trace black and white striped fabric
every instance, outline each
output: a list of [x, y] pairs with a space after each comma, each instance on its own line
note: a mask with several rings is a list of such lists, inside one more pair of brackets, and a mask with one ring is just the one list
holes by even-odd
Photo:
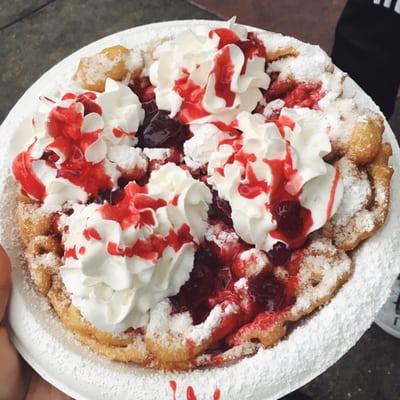
[[380, 5], [384, 7], [389, 9], [393, 9], [393, 11], [399, 14], [400, 14], [400, 0], [373, 0], [373, 3], [376, 5]]
[[348, 73], [373, 99], [380, 107], [385, 116], [389, 118], [393, 112], [400, 81], [400, 0], [348, 0], [337, 25], [334, 45], [332, 53], [332, 58], [335, 64]]

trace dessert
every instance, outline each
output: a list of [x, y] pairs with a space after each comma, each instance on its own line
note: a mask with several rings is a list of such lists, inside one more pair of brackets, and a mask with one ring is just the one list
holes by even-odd
[[356, 99], [347, 96], [343, 73], [337, 70], [322, 51], [278, 36], [274, 40], [230, 22], [223, 27], [193, 34], [188, 30], [141, 52], [111, 48], [81, 62], [70, 89], [43, 99], [39, 112], [21, 132], [21, 151], [13, 161], [13, 172], [22, 189], [19, 196], [18, 219], [32, 280], [40, 292], [46, 295], [64, 325], [93, 350], [112, 359], [168, 369], [185, 369], [205, 365], [221, 365], [276, 343], [286, 334], [288, 327], [328, 301], [352, 273], [352, 251], [384, 223], [388, 209], [391, 169], [388, 165], [390, 146], [382, 143], [383, 119], [373, 111], [359, 108]]

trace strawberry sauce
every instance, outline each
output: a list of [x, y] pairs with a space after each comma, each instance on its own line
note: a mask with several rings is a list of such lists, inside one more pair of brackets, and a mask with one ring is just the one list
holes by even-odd
[[272, 81], [268, 89], [264, 95], [265, 100], [268, 102], [278, 99], [282, 99], [287, 107], [291, 108], [296, 107], [304, 107], [312, 109], [319, 110], [318, 102], [325, 96], [325, 92], [322, 89], [322, 82], [319, 81], [310, 83], [298, 82], [292, 79], [287, 79], [279, 80], [279, 76], [278, 73], [271, 73], [271, 79]]
[[235, 98], [235, 93], [231, 91], [230, 87], [232, 78], [234, 72], [234, 68], [231, 61], [230, 52], [229, 47], [223, 47], [220, 51], [216, 56], [214, 60], [214, 69], [210, 72], [215, 74], [215, 92], [216, 96], [221, 98], [225, 100], [226, 107], [230, 107], [233, 105]]
[[[98, 140], [101, 131], [81, 133], [84, 115], [91, 112], [102, 114], [100, 106], [95, 103], [96, 95], [92, 93], [84, 93], [78, 96], [68, 92], [62, 100], [76, 100], [67, 107], [55, 106], [50, 112], [47, 123], [48, 133], [54, 139], [45, 149], [41, 159], [46, 161], [47, 166], [56, 170], [56, 177], [66, 179], [73, 184], [82, 188], [89, 196], [96, 196], [102, 190], [112, 188], [112, 182], [101, 163], [94, 164], [86, 160], [85, 153], [88, 147]], [[32, 167], [34, 160], [31, 155], [32, 145], [27, 151], [20, 153], [13, 161], [12, 169], [15, 177], [21, 184], [23, 191], [39, 201], [43, 201], [46, 195], [46, 190], [44, 185], [35, 174]], [[60, 163], [60, 152], [64, 158]], [[82, 115], [81, 109], [82, 105], [84, 110]]]
[[[215, 92], [216, 96], [224, 100], [226, 107], [232, 107], [235, 101], [236, 95], [231, 89], [231, 83], [234, 72], [234, 68], [231, 57], [229, 45], [236, 45], [242, 50], [244, 57], [244, 62], [240, 74], [244, 74], [246, 71], [248, 60], [257, 57], [266, 58], [266, 50], [263, 44], [254, 33], [249, 33], [246, 40], [241, 40], [232, 30], [225, 28], [217, 28], [209, 32], [209, 37], [219, 36], [218, 49], [219, 50], [214, 59], [214, 65], [210, 73], [210, 77], [214, 75], [215, 81]], [[182, 69], [183, 77], [175, 81], [174, 90], [181, 96], [183, 100], [179, 114], [180, 121], [186, 125], [192, 121], [209, 115], [209, 113], [204, 107], [203, 101], [206, 89], [200, 86], [191, 80], [188, 71]]]
[[[270, 211], [274, 219], [277, 223], [278, 227], [275, 231], [270, 232], [271, 236], [287, 243], [289, 247], [296, 248], [302, 245], [305, 241], [309, 230], [312, 225], [311, 211], [301, 206], [299, 199], [301, 192], [302, 180], [293, 164], [289, 141], [286, 141], [286, 155], [284, 159], [275, 159], [269, 160], [265, 159], [264, 162], [270, 169], [273, 178], [268, 182], [263, 179], [258, 179], [252, 166], [252, 163], [257, 160], [255, 154], [244, 152], [242, 139], [239, 133], [231, 138], [222, 140], [218, 146], [229, 145], [233, 148], [233, 154], [228, 158], [223, 167], [219, 168], [215, 171], [224, 177], [224, 166], [237, 162], [243, 165], [244, 171], [241, 182], [238, 187], [238, 191], [241, 196], [252, 200], [262, 194], [268, 195], [268, 200], [265, 204], [266, 209]], [[281, 116], [274, 122], [285, 139], [285, 128], [294, 129], [296, 123], [286, 116]]]
[[[192, 386], [188, 385], [186, 389], [186, 400], [197, 400], [197, 398], [194, 390]], [[177, 400], [177, 385], [176, 381], [172, 380], [169, 380], [169, 385], [172, 391], [172, 400]], [[220, 400], [221, 398], [221, 390], [217, 387], [214, 392], [211, 400]]]
[[182, 246], [186, 243], [193, 243], [193, 238], [190, 233], [189, 225], [183, 224], [176, 233], [172, 228], [167, 236], [163, 236], [154, 234], [144, 240], [137, 240], [133, 246], [122, 248], [112, 241], [107, 244], [107, 250], [110, 255], [130, 257], [136, 256], [150, 261], [155, 262], [160, 258], [165, 250], [168, 246], [172, 247], [175, 252], [179, 251]]
[[25, 193], [39, 201], [43, 201], [46, 196], [46, 189], [42, 182], [38, 178], [34, 172], [32, 168], [32, 159], [30, 155], [30, 151], [28, 150], [17, 155], [12, 164], [12, 170], [13, 174], [18, 182], [20, 183], [22, 188]]
[[[140, 186], [136, 183], [130, 182], [125, 187], [123, 191], [122, 197], [116, 204], [112, 204], [105, 202], [99, 209], [103, 219], [110, 220], [118, 222], [123, 230], [127, 230], [132, 226], [136, 228], [140, 228], [144, 226], [155, 226], [154, 211], [168, 204], [162, 199], [156, 199], [148, 195], [146, 186]], [[176, 253], [184, 244], [193, 242], [193, 238], [190, 233], [190, 228], [187, 224], [183, 224], [177, 231], [171, 229], [166, 237], [158, 234], [153, 234], [144, 240], [140, 239], [136, 241], [134, 245], [129, 247], [119, 247], [117, 243], [111, 242], [107, 242], [107, 250], [110, 255], [117, 256], [131, 257], [136, 256], [154, 262], [158, 260], [168, 246], [172, 247]], [[84, 236], [99, 240], [100, 235], [92, 227], [84, 231]], [[172, 199], [171, 204], [174, 204], [175, 199]]]
[[172, 380], [171, 381], [170, 379], [169, 384], [172, 390], [173, 396], [173, 400], [176, 400], [176, 395], [177, 385], [176, 381]]
[[334, 202], [336, 195], [337, 186], [339, 182], [340, 176], [339, 170], [336, 170], [336, 171], [333, 183], [331, 187], [329, 200], [327, 209], [326, 218], [327, 220], [331, 219]]
[[94, 239], [92, 240], [101, 240], [101, 237], [97, 230], [95, 228], [91, 227], [92, 228], [88, 228], [84, 229], [83, 234], [86, 240]]
[[64, 255], [65, 258], [73, 258], [77, 260], [78, 258], [76, 252], [76, 248], [75, 246], [71, 248], [65, 250]]
[[138, 227], [145, 225], [155, 225], [154, 215], [154, 211], [161, 207], [166, 205], [165, 201], [161, 199], [155, 199], [147, 195], [147, 188], [132, 182], [124, 187], [124, 195], [121, 201], [114, 205], [107, 202], [101, 207], [99, 211], [104, 219], [118, 222], [124, 231], [131, 226]]
[[192, 386], [188, 386], [187, 389], [187, 400], [197, 400], [197, 398], [194, 392], [194, 388], [193, 390]]

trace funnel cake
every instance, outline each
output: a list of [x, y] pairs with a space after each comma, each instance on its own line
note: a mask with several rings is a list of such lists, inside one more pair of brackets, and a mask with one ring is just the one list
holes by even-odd
[[189, 31], [156, 42], [139, 51], [117, 45], [81, 60], [69, 89], [42, 98], [41, 109], [19, 136], [22, 142], [11, 169], [21, 188], [18, 198], [17, 219], [32, 283], [48, 300], [65, 327], [92, 350], [113, 360], [136, 363], [153, 368], [177, 370], [229, 363], [277, 343], [301, 320], [328, 302], [351, 276], [353, 251], [383, 225], [388, 215], [392, 169], [389, 165], [391, 147], [382, 141], [383, 117], [360, 106], [344, 75], [320, 49], [277, 34], [249, 32], [231, 21], [220, 27], [195, 34]]

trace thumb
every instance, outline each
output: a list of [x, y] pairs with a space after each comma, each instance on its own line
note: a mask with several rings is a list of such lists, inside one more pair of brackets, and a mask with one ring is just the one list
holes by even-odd
[[11, 288], [11, 264], [9, 258], [7, 254], [0, 244], [0, 324], [5, 317], [7, 307]]
[[26, 381], [23, 374], [21, 361], [15, 349], [9, 339], [8, 333], [3, 323], [5, 318], [11, 287], [11, 268], [10, 261], [5, 251], [0, 244], [0, 399], [23, 399], [26, 388]]

